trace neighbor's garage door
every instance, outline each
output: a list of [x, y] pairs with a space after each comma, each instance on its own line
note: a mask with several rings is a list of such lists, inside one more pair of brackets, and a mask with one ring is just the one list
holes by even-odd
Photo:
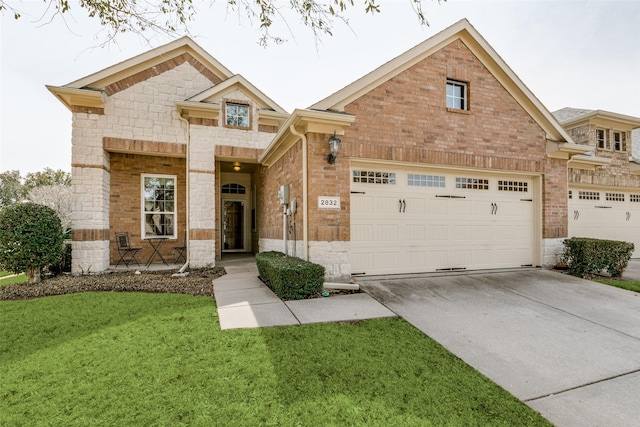
[[532, 178], [519, 176], [495, 176], [464, 172], [444, 172], [436, 170], [384, 170], [365, 167], [352, 169], [351, 186], [351, 274], [391, 274], [434, 271], [450, 269], [484, 269], [518, 267], [532, 264], [534, 259], [534, 212]]
[[587, 237], [603, 239], [627, 241], [634, 243], [635, 247], [634, 257], [640, 257], [640, 194], [611, 191], [602, 191], [598, 189], [571, 189], [569, 193], [569, 236], [574, 237]]

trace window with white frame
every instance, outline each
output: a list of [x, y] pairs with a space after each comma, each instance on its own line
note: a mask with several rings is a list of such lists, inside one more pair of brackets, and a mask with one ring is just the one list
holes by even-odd
[[614, 131], [613, 134], [613, 142], [614, 150], [617, 151], [623, 151], [625, 150], [624, 137], [624, 133], [619, 131]]
[[144, 174], [141, 176], [142, 184], [142, 238], [176, 238], [177, 213], [176, 198], [176, 175], [158, 175]]
[[447, 80], [446, 87], [446, 107], [451, 109], [466, 110], [468, 109], [468, 84], [464, 82], [453, 80]]
[[245, 104], [230, 102], [225, 102], [225, 122], [227, 126], [236, 127], [246, 128], [250, 127], [250, 118], [249, 105]]
[[602, 149], [610, 149], [610, 142], [607, 137], [607, 131], [604, 129], [596, 129], [596, 144], [597, 148]]

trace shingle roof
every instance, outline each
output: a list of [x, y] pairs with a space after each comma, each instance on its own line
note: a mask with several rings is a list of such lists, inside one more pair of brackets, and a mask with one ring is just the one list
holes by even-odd
[[562, 123], [566, 121], [571, 120], [580, 116], [589, 114], [594, 112], [594, 110], [581, 109], [566, 107], [552, 113], [557, 120]]

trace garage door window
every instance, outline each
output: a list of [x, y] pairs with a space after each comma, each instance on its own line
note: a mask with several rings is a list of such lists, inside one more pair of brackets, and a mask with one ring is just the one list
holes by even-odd
[[640, 194], [631, 194], [630, 197], [630, 202], [636, 203], [640, 203]]
[[414, 174], [408, 174], [408, 180], [407, 182], [408, 186], [428, 187], [445, 188], [445, 177], [443, 176], [424, 175]]
[[524, 192], [528, 192], [528, 182], [512, 181], [506, 181], [498, 180], [498, 191]]
[[605, 193], [606, 200], [609, 201], [620, 201], [624, 202], [625, 198], [623, 193]]
[[579, 191], [578, 199], [583, 200], [600, 200], [600, 196], [599, 192], [583, 191]]
[[468, 189], [489, 190], [489, 180], [487, 179], [472, 178], [456, 177], [456, 188], [461, 189]]
[[396, 174], [391, 172], [372, 171], [354, 170], [353, 173], [353, 182], [356, 183], [381, 184], [382, 185], [396, 185]]

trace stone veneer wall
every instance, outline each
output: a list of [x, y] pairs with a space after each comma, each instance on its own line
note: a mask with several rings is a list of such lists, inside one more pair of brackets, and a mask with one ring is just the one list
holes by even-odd
[[[103, 95], [104, 109], [73, 108], [72, 179], [74, 191], [74, 217], [72, 221], [74, 246], [72, 269], [74, 273], [99, 272], [108, 268], [110, 263], [115, 263], [113, 243], [109, 250], [109, 241], [114, 239], [113, 232], [126, 228], [139, 237], [140, 181], [139, 173], [179, 174], [180, 193], [185, 194], [186, 174], [188, 168], [190, 189], [190, 250], [188, 255], [193, 268], [214, 265], [216, 257], [216, 209], [215, 152], [218, 145], [226, 146], [231, 149], [226, 157], [233, 157], [236, 146], [254, 162], [260, 149], [265, 148], [273, 136], [274, 128], [261, 129], [257, 122], [257, 106], [238, 89], [224, 94], [224, 99], [247, 102], [253, 108], [251, 129], [226, 128], [221, 120], [193, 119], [188, 133], [186, 124], [179, 116], [175, 102], [184, 100], [209, 88], [220, 81], [187, 53], [109, 86]], [[183, 204], [178, 215], [179, 220], [178, 239], [164, 245], [163, 253], [173, 259], [172, 246], [181, 245], [185, 237], [185, 212]], [[141, 155], [141, 165], [119, 165], [122, 153]], [[126, 214], [138, 221], [138, 227], [121, 223], [121, 209], [134, 210]], [[110, 206], [117, 198], [131, 198], [138, 208], [124, 208], [124, 202]], [[113, 174], [117, 175], [116, 188], [126, 187], [126, 193], [114, 194], [115, 189], [110, 192]], [[190, 143], [189, 166], [184, 161], [188, 139]], [[146, 154], [156, 155], [152, 161], [144, 160]], [[145, 242], [137, 242], [134, 236], [132, 243], [139, 243], [147, 250]], [[146, 253], [142, 252], [138, 258], [146, 259]], [[116, 161], [114, 169], [110, 157], [114, 157]]]

